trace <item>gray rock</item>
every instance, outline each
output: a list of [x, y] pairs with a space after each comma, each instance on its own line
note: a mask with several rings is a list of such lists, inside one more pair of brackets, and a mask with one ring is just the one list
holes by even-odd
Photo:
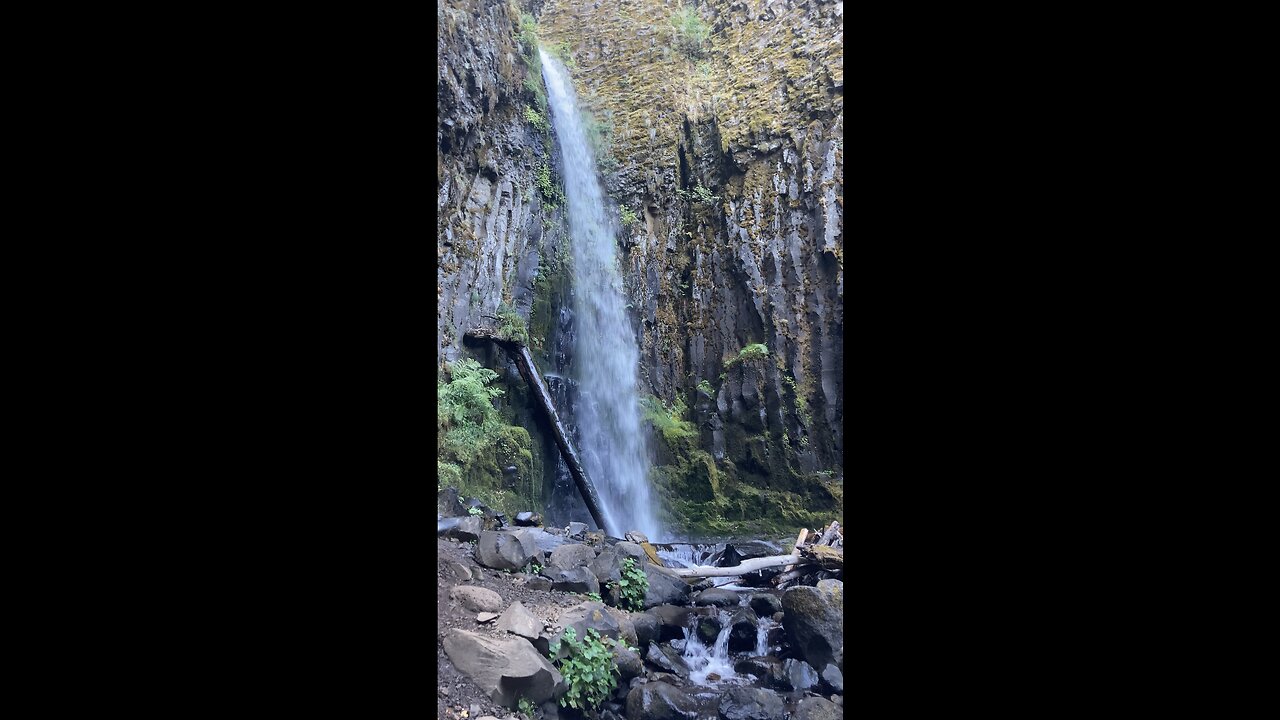
[[762, 656], [741, 660], [734, 665], [735, 672], [739, 674], [749, 674], [755, 676], [759, 682], [768, 687], [783, 690], [791, 690], [790, 682], [784, 671], [783, 661], [773, 656]]
[[645, 660], [661, 670], [674, 674], [683, 679], [688, 679], [690, 672], [688, 666], [679, 652], [664, 643], [662, 644], [651, 642]]
[[816, 667], [823, 667], [831, 663], [841, 666], [843, 657], [843, 615], [841, 606], [834, 606], [827, 600], [834, 594], [812, 587], [800, 586], [787, 589], [782, 597], [784, 612], [783, 624], [788, 638], [798, 655]]
[[820, 675], [826, 688], [835, 693], [843, 695], [843, 678], [842, 673], [839, 668], [832, 664], [828, 664]]
[[705, 644], [709, 645], [714, 644], [722, 628], [722, 625], [718, 616], [700, 618], [697, 622], [697, 634], [700, 640]]
[[479, 516], [451, 517], [438, 521], [438, 536], [453, 538], [465, 542], [477, 541], [483, 529], [483, 523]]
[[647, 536], [639, 531], [635, 530], [631, 530], [624, 534], [626, 540], [638, 544], [642, 544], [648, 542], [650, 542]]
[[827, 699], [819, 697], [809, 697], [800, 701], [792, 715], [790, 720], [843, 720], [843, 710]]
[[638, 564], [642, 567], [644, 563], [648, 562], [648, 555], [640, 545], [634, 543], [623, 541], [616, 544], [613, 549], [623, 556], [627, 556], [635, 558]]
[[620, 673], [621, 684], [624, 688], [631, 678], [641, 676], [644, 672], [643, 660], [637, 652], [615, 644], [611, 644], [611, 653]]
[[571, 537], [581, 538], [587, 529], [587, 525], [580, 522], [570, 522], [566, 533]]
[[765, 593], [757, 593], [750, 596], [749, 605], [760, 617], [771, 616], [782, 611], [781, 601], [776, 595]]
[[[572, 627], [578, 639], [586, 638], [588, 629], [595, 629], [602, 638], [606, 637], [616, 639], [625, 637], [621, 625], [615, 616], [609, 612], [609, 608], [601, 603], [592, 601], [588, 601], [572, 607], [561, 614], [559, 621], [564, 629]], [[564, 636], [562, 630], [558, 637]]]
[[768, 690], [744, 687], [733, 687], [722, 695], [718, 706], [719, 720], [783, 720], [786, 713], [785, 705], [775, 692]]
[[692, 597], [692, 601], [694, 605], [705, 606], [728, 607], [737, 606], [741, 599], [741, 595], [733, 591], [713, 588], [701, 592]]
[[658, 570], [650, 563], [646, 563], [643, 568], [648, 581], [648, 586], [643, 604], [646, 609], [665, 604], [686, 604], [690, 589], [688, 584], [679, 578], [673, 577]]
[[780, 611], [772, 614], [772, 620], [776, 623], [782, 623], [784, 618], [784, 613]]
[[476, 550], [477, 561], [483, 566], [500, 570], [519, 570], [529, 563], [537, 549], [535, 543], [520, 531], [484, 531], [480, 535]]
[[835, 579], [824, 579], [817, 582], [816, 587], [823, 595], [829, 604], [839, 608], [843, 608], [843, 582]]
[[618, 623], [621, 635], [621, 639], [625, 640], [629, 645], [635, 647], [639, 643], [631, 613], [618, 608], [605, 605], [605, 611]]
[[658, 640], [665, 641], [683, 638], [683, 629], [691, 626], [693, 617], [716, 617], [717, 611], [710, 607], [696, 608], [683, 607], [672, 605], [658, 605], [646, 611], [659, 621], [659, 631]]
[[757, 643], [758, 625], [758, 619], [754, 611], [747, 607], [741, 607], [730, 617], [731, 628], [728, 647], [731, 652], [742, 652], [754, 649]]
[[676, 687], [663, 682], [650, 682], [635, 687], [628, 693], [626, 706], [628, 720], [695, 720], [698, 716], [698, 703]]
[[514, 521], [517, 526], [530, 527], [538, 526], [542, 524], [542, 517], [538, 513], [527, 511], [516, 514]]
[[[543, 528], [535, 527], [521, 527], [510, 530], [513, 534], [517, 534], [533, 543], [538, 553], [548, 554], [567, 542], [559, 535], [550, 532]], [[539, 561], [539, 565], [545, 565], [545, 561]]]
[[445, 565], [447, 573], [459, 581], [464, 582], [471, 580], [473, 576], [469, 567], [457, 562], [447, 561]]
[[540, 634], [543, 624], [527, 610], [520, 601], [516, 601], [503, 613], [497, 624], [498, 628], [530, 640], [535, 640]]
[[637, 639], [637, 646], [641, 647], [645, 647], [650, 641], [659, 639], [660, 633], [660, 627], [661, 623], [657, 617], [649, 613], [633, 613], [629, 616], [633, 624]]
[[626, 556], [621, 553], [615, 548], [606, 548], [590, 561], [589, 566], [600, 584], [604, 586], [611, 582], [620, 581], [623, 564], [623, 560]]
[[527, 698], [536, 704], [552, 700], [554, 689], [564, 681], [559, 672], [525, 640], [520, 638], [496, 639], [461, 630], [452, 630], [445, 637], [443, 643], [446, 654], [457, 669], [469, 678], [496, 703], [514, 709], [520, 698]]
[[503, 602], [502, 597], [492, 590], [472, 585], [459, 585], [451, 589], [449, 597], [467, 609], [473, 612], [498, 612], [502, 610]]
[[482, 623], [487, 623], [499, 617], [498, 613], [490, 612], [480, 612], [476, 618], [477, 622]]
[[593, 573], [587, 567], [579, 567], [568, 569], [551, 567], [543, 569], [543, 574], [552, 581], [552, 589], [561, 591], [585, 594], [590, 593], [599, 593], [600, 586]]
[[575, 544], [563, 544], [552, 551], [547, 563], [547, 567], [551, 568], [570, 569], [588, 566], [596, 559], [596, 551], [587, 545]]
[[550, 579], [543, 577], [533, 577], [526, 582], [526, 587], [532, 590], [549, 591], [552, 589], [552, 582]]
[[819, 677], [815, 669], [805, 661], [793, 659], [788, 659], [783, 662], [783, 670], [792, 688], [797, 691], [805, 691], [818, 685]]

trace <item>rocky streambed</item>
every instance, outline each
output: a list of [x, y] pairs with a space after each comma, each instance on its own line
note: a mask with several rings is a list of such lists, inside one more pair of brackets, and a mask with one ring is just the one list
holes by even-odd
[[[669, 568], [653, 563], [647, 547], [574, 528], [567, 530], [528, 527], [485, 530], [480, 518], [464, 518], [442, 527], [438, 545], [439, 604], [437, 717], [474, 719], [523, 717], [556, 720], [588, 716], [557, 703], [568, 688], [551, 654], [568, 627], [581, 639], [590, 631], [622, 643], [605, 642], [617, 667], [617, 689], [598, 710], [603, 720], [653, 720], [718, 718], [724, 720], [795, 720], [843, 717], [843, 583], [832, 577], [781, 592], [767, 588], [715, 587], [711, 580], [691, 581], [675, 576]], [[632, 558], [649, 581], [641, 612], [621, 611], [615, 592], [626, 558]], [[734, 563], [735, 557], [718, 548], [719, 562]]]

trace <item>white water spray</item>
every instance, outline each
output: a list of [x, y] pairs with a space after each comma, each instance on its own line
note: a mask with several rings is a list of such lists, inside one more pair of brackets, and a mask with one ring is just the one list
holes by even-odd
[[561, 149], [563, 178], [572, 248], [576, 330], [575, 363], [577, 367], [579, 399], [573, 411], [581, 436], [579, 451], [585, 469], [600, 497], [602, 514], [610, 532], [620, 535], [630, 530], [641, 530], [652, 542], [661, 539], [660, 528], [653, 513], [647, 478], [648, 464], [644, 446], [636, 388], [639, 353], [626, 313], [617, 261], [615, 231], [609, 222], [592, 152], [583, 129], [575, 95], [563, 65], [539, 49], [554, 130]]

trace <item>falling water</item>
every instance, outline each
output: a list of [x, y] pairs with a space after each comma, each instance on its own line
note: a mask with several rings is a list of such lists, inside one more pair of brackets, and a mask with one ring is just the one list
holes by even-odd
[[[708, 648], [700, 639], [696, 630], [698, 618], [694, 618], [692, 628], [684, 628], [685, 641], [682, 656], [690, 671], [689, 680], [697, 685], [713, 685], [718, 683], [737, 679], [728, 650], [728, 646], [731, 630], [730, 615], [722, 610], [719, 615], [722, 626], [712, 647]], [[712, 674], [719, 676], [719, 680], [709, 679]]]
[[617, 264], [615, 232], [605, 212], [605, 202], [596, 174], [596, 167], [566, 71], [560, 63], [540, 50], [552, 121], [563, 159], [561, 170], [565, 191], [574, 267], [573, 290], [577, 328], [575, 353], [580, 399], [572, 410], [582, 438], [578, 449], [586, 471], [600, 497], [602, 514], [610, 532], [619, 536], [630, 530], [639, 530], [656, 542], [661, 534], [651, 506], [647, 477], [647, 465], [636, 389], [639, 354], [625, 310], [621, 276]]

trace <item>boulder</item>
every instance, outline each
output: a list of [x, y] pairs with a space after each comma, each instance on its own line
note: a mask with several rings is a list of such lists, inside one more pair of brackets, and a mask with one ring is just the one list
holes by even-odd
[[[532, 542], [540, 553], [547, 554], [551, 553], [557, 548], [566, 543], [565, 539], [559, 535], [550, 532], [543, 528], [535, 527], [520, 527], [509, 531], [513, 534], [517, 534]], [[539, 561], [539, 565], [545, 565], [545, 561]]]
[[447, 561], [445, 564], [445, 572], [460, 582], [465, 582], [471, 580], [473, 576], [471, 570], [467, 566], [457, 562]]
[[555, 688], [564, 681], [560, 673], [525, 640], [520, 638], [497, 639], [461, 630], [452, 630], [443, 639], [444, 650], [456, 668], [470, 679], [497, 704], [514, 709], [521, 698], [526, 698], [536, 704], [552, 699]]
[[497, 623], [498, 628], [532, 641], [538, 638], [542, 628], [542, 623], [527, 610], [520, 601], [516, 601], [502, 614]]
[[552, 589], [561, 591], [585, 594], [592, 593], [599, 593], [600, 586], [593, 573], [586, 567], [578, 567], [570, 569], [552, 567], [543, 569], [543, 574], [552, 581]]
[[526, 587], [532, 590], [545, 591], [550, 591], [552, 588], [552, 583], [550, 579], [544, 577], [536, 576], [529, 579], [526, 583]]
[[518, 526], [529, 527], [540, 526], [542, 523], [542, 517], [537, 513], [527, 511], [519, 513], [515, 516], [515, 524]]
[[783, 662], [783, 670], [792, 689], [799, 691], [805, 691], [818, 685], [819, 677], [815, 669], [804, 660], [788, 659]]
[[590, 565], [596, 558], [596, 553], [594, 549], [586, 545], [573, 543], [561, 545], [552, 551], [547, 562], [547, 568], [573, 569]]
[[477, 622], [482, 623], [487, 623], [499, 617], [499, 614], [494, 612], [480, 612], [476, 617]]
[[714, 644], [722, 628], [722, 625], [718, 616], [700, 617], [697, 622], [697, 637], [705, 644], [710, 645]]
[[631, 613], [629, 616], [636, 634], [637, 640], [636, 645], [639, 647], [647, 646], [650, 641], [659, 639], [660, 635], [660, 627], [661, 623], [657, 617], [649, 613]]
[[[572, 607], [562, 613], [559, 619], [560, 626], [566, 629], [572, 627], [578, 639], [586, 638], [588, 629], [595, 629], [602, 638], [606, 637], [616, 639], [624, 637], [621, 625], [613, 614], [608, 611], [611, 609], [599, 602], [587, 601]], [[563, 637], [563, 630], [559, 635]]]
[[695, 720], [698, 716], [698, 702], [677, 688], [664, 682], [650, 682], [633, 687], [627, 695], [626, 712], [628, 720]]
[[715, 609], [707, 607], [701, 608], [691, 608], [672, 605], [658, 605], [646, 611], [660, 622], [658, 640], [663, 641], [684, 638], [683, 630], [691, 626], [694, 617], [714, 617], [717, 613]]
[[785, 705], [775, 692], [769, 690], [745, 687], [733, 687], [722, 695], [718, 707], [719, 720], [783, 720], [786, 714]]
[[476, 547], [476, 559], [483, 566], [500, 570], [519, 570], [528, 564], [537, 550], [536, 544], [520, 531], [513, 532], [503, 531], [485, 531], [480, 533], [479, 541]]
[[843, 709], [826, 699], [819, 697], [809, 697], [800, 701], [792, 715], [790, 720], [843, 720]]
[[626, 540], [637, 544], [641, 544], [649, 542], [648, 537], [644, 534], [637, 530], [631, 530], [624, 534]]
[[651, 564], [647, 563], [642, 566], [648, 581], [648, 586], [644, 600], [644, 608], [650, 608], [664, 604], [686, 604], [690, 589], [688, 584], [681, 579], [664, 573]]
[[757, 645], [758, 625], [758, 619], [754, 611], [747, 607], [741, 607], [733, 614], [730, 621], [731, 628], [728, 647], [731, 652], [742, 652], [754, 649]]
[[643, 661], [637, 652], [621, 646], [615, 643], [611, 643], [610, 651], [617, 666], [620, 674], [620, 685], [624, 686], [633, 678], [643, 675], [644, 671]]
[[784, 690], [791, 690], [789, 682], [784, 671], [783, 661], [773, 656], [761, 656], [741, 660], [734, 665], [735, 672], [741, 674], [747, 674], [755, 676], [760, 683], [768, 687]]
[[647, 554], [641, 546], [637, 544], [623, 541], [616, 544], [613, 549], [623, 556], [627, 556], [635, 558], [637, 563], [641, 566], [649, 560]]
[[765, 593], [757, 593], [750, 596], [749, 605], [760, 617], [771, 616], [782, 611], [782, 606], [781, 601], [776, 595]]
[[632, 647], [638, 646], [639, 642], [638, 636], [630, 613], [615, 607], [611, 607], [606, 605], [605, 610], [618, 624], [621, 637], [624, 640]]
[[740, 594], [730, 590], [725, 590], [717, 588], [712, 588], [701, 592], [692, 597], [693, 605], [704, 606], [729, 607], [738, 605], [741, 598]]
[[480, 516], [468, 516], [444, 518], [438, 522], [438, 536], [442, 536], [456, 539], [465, 542], [477, 541], [483, 529], [483, 524]]
[[581, 538], [587, 529], [587, 525], [580, 522], [570, 522], [566, 531], [568, 536]]
[[690, 672], [688, 666], [678, 651], [668, 645], [651, 642], [645, 660], [660, 669], [673, 674], [683, 679], [688, 679]]
[[828, 603], [834, 606], [842, 609], [843, 605], [843, 582], [835, 579], [824, 579], [817, 582], [816, 587], [824, 596]]
[[828, 664], [821, 674], [824, 686], [830, 692], [843, 695], [843, 678], [842, 673], [839, 668], [832, 664]]
[[824, 667], [828, 664], [842, 665], [843, 653], [843, 620], [842, 607], [828, 602], [834, 593], [813, 587], [800, 586], [787, 589], [781, 598], [784, 610], [783, 624], [790, 642], [797, 655], [815, 667]]
[[608, 548], [603, 550], [593, 559], [589, 561], [589, 566], [602, 587], [611, 582], [615, 582], [620, 580], [625, 555], [621, 553], [615, 548]]
[[493, 591], [485, 588], [472, 585], [459, 585], [451, 589], [450, 598], [472, 612], [498, 612], [502, 610], [503, 601], [500, 595]]

